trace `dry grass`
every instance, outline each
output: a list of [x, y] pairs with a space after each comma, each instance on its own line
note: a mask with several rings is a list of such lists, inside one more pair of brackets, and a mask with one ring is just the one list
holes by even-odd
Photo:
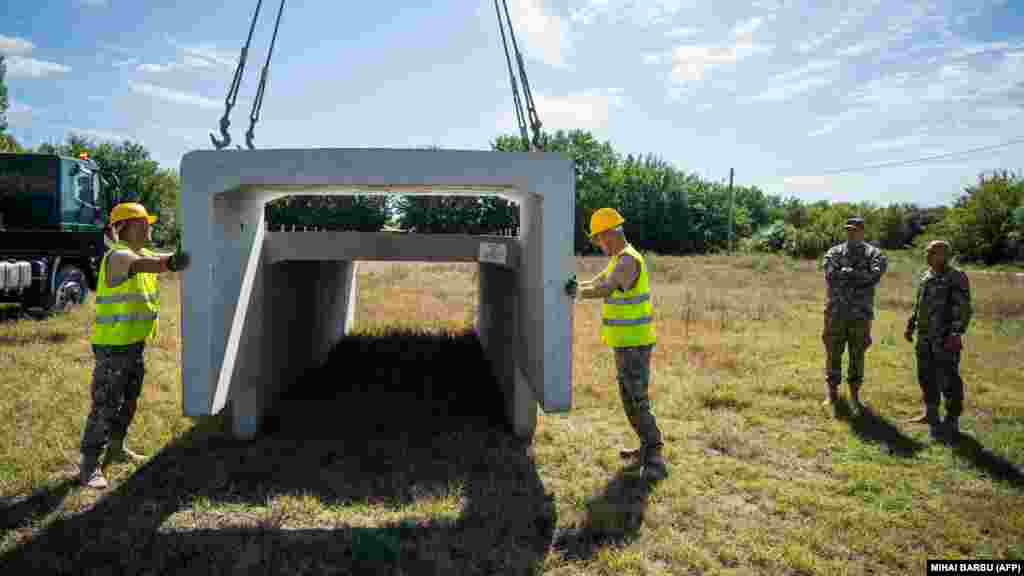
[[[87, 344], [90, 308], [44, 322], [0, 322], [0, 422], [0, 529], [0, 573], [93, 571], [118, 564], [127, 572], [165, 573], [610, 574], [921, 574], [926, 557], [1023, 557], [1024, 445], [1024, 281], [1007, 274], [971, 274], [977, 309], [961, 370], [968, 389], [963, 440], [955, 447], [931, 442], [924, 429], [899, 423], [921, 407], [910, 345], [901, 340], [919, 263], [911, 256], [896, 258], [878, 293], [879, 308], [863, 394], [870, 408], [859, 417], [842, 408], [835, 416], [821, 407], [824, 361], [820, 338], [823, 285], [815, 264], [770, 256], [651, 257], [659, 340], [653, 359], [652, 395], [673, 475], [650, 487], [624, 469], [616, 450], [636, 442], [619, 405], [611, 354], [598, 341], [599, 303], [577, 303], [574, 350], [574, 409], [567, 415], [542, 415], [532, 448], [515, 442], [502, 426], [490, 379], [483, 376], [478, 343], [464, 331], [475, 315], [475, 269], [465, 265], [364, 265], [360, 272], [358, 335], [338, 347], [325, 367], [295, 388], [263, 438], [247, 444], [219, 436], [217, 418], [195, 422], [181, 416], [181, 391], [176, 374], [176, 283], [166, 281], [162, 337], [147, 350], [147, 381], [130, 439], [134, 448], [153, 456], [143, 467], [114, 466], [109, 493], [97, 494], [69, 484], [86, 411], [92, 358]], [[587, 279], [605, 264], [599, 257], [578, 262], [578, 277]]]

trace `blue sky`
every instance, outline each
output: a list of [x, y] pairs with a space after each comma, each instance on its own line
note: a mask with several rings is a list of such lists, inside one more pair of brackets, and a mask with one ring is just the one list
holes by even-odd
[[[625, 153], [653, 153], [702, 178], [722, 180], [734, 166], [737, 182], [805, 200], [948, 203], [983, 170], [1024, 170], [1024, 144], [913, 166], [822, 176], [825, 171], [972, 149], [1024, 137], [1024, 3], [1019, 0], [825, 2], [653, 0], [508, 0], [539, 114], [547, 129], [584, 127]], [[486, 149], [497, 134], [516, 132], [509, 82], [492, 0], [384, 2], [292, 1], [285, 6], [255, 139], [256, 147], [407, 147], [435, 144], [450, 148]], [[187, 150], [212, 148], [208, 134], [216, 128], [256, 1], [0, 0], [0, 49], [7, 57], [11, 132], [25, 145], [61, 141], [70, 129], [102, 140], [129, 138], [144, 144], [162, 165], [177, 168]], [[264, 1], [231, 125], [233, 143], [242, 144], [279, 3]]]

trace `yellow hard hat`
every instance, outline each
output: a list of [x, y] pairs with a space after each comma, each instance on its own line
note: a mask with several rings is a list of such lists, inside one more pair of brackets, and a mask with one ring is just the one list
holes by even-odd
[[617, 211], [612, 208], [601, 208], [594, 212], [591, 218], [590, 225], [590, 239], [603, 232], [614, 228], [624, 223], [624, 219]]
[[121, 221], [132, 219], [146, 219], [150, 225], [157, 221], [156, 216], [150, 215], [142, 204], [138, 203], [130, 202], [128, 203], [121, 203], [114, 207], [111, 214], [110, 224], [113, 225]]

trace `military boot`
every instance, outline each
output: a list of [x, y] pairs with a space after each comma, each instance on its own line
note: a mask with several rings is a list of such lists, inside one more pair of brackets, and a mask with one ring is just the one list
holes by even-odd
[[954, 441], [958, 439], [960, 435], [958, 417], [950, 417], [948, 415], [944, 423], [943, 431], [946, 438], [951, 441]]
[[108, 465], [115, 462], [128, 462], [139, 463], [145, 460], [145, 456], [136, 453], [128, 449], [125, 445], [125, 439], [124, 435], [115, 435], [111, 439], [109, 446], [106, 453], [104, 464]]
[[830, 384], [828, 386], [826, 399], [822, 403], [823, 406], [834, 406], [838, 403], [839, 399], [838, 391], [838, 387]]
[[937, 425], [939, 420], [938, 413], [938, 406], [932, 405], [926, 405], [926, 408], [917, 416], [906, 420], [905, 422], [911, 424], [922, 424]]
[[90, 455], [92, 456], [83, 455], [80, 466], [79, 483], [83, 486], [95, 489], [105, 489], [109, 485], [101, 470], [98, 465], [98, 455]]
[[665, 479], [668, 475], [668, 471], [667, 466], [660, 452], [660, 450], [649, 455], [644, 459], [642, 471], [642, 477], [648, 481], [659, 481]]
[[863, 409], [863, 405], [860, 399], [859, 394], [859, 385], [857, 386], [850, 386], [851, 400], [855, 409], [859, 411]]

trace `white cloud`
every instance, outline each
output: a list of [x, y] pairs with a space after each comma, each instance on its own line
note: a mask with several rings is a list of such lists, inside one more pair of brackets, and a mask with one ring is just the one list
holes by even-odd
[[667, 22], [684, 9], [684, 3], [691, 6], [697, 3], [692, 0], [583, 0], [581, 5], [570, 11], [570, 21], [576, 24], [589, 25], [600, 19], [612, 24], [622, 24], [627, 23], [642, 28], [663, 24]]
[[[568, 129], [603, 130], [607, 127], [612, 109], [621, 107], [625, 104], [621, 89], [608, 89], [604, 90], [590, 90], [568, 94], [564, 97], [554, 97], [536, 93], [534, 98], [538, 113], [544, 123], [544, 130]], [[497, 116], [497, 126], [499, 131], [518, 130], [514, 112], [502, 110]]]
[[517, 34], [516, 38], [520, 48], [550, 66], [561, 68], [566, 68], [566, 54], [571, 48], [567, 24], [557, 15], [546, 10], [543, 0], [512, 0], [509, 11]]
[[210, 44], [203, 43], [199, 44], [180, 44], [171, 40], [177, 49], [185, 53], [186, 57], [183, 62], [188, 65], [197, 68], [219, 67], [223, 68], [232, 69], [237, 66], [238, 56], [223, 51]]
[[989, 43], [975, 44], [961, 47], [949, 53], [947, 58], [952, 59], [960, 59], [986, 53], [1006, 51], [1011, 49], [1012, 45], [1006, 42], [993, 42]]
[[798, 69], [775, 76], [773, 84], [753, 97], [751, 101], [785, 101], [815, 88], [833, 83], [838, 79], [838, 73], [839, 61], [834, 59], [828, 60], [815, 60]]
[[760, 17], [755, 17], [743, 22], [737, 23], [732, 32], [734, 38], [741, 39], [746, 39], [751, 38], [756, 31], [763, 24], [764, 19]]
[[137, 65], [136, 70], [140, 72], [161, 73], [169, 71], [180, 67], [178, 63], [173, 62], [162, 65], [148, 63]]
[[135, 140], [135, 138], [120, 132], [114, 132], [102, 130], [73, 127], [68, 127], [68, 132], [71, 132], [90, 137], [102, 141], [111, 141], [117, 143], [127, 140]]
[[790, 176], [783, 178], [783, 190], [785, 196], [792, 196], [803, 197], [810, 196], [814, 197], [827, 196], [834, 196], [836, 192], [836, 183], [834, 178], [827, 176]]
[[[231, 69], [235, 68], [237, 62], [229, 55], [208, 44], [182, 44], [169, 37], [168, 40], [179, 52], [178, 58], [172, 61], [161, 64], [155, 63], [143, 63], [136, 66], [136, 70], [140, 72], [161, 74], [176, 71], [199, 70], [207, 70], [216, 68]], [[133, 58], [115, 63], [118, 67], [137, 65], [138, 59]]]
[[57, 63], [39, 60], [22, 56], [10, 56], [7, 62], [7, 73], [10, 78], [43, 78], [53, 75], [65, 73], [71, 70], [70, 67]]
[[808, 133], [808, 137], [814, 137], [826, 135], [831, 133], [835, 131], [838, 126], [838, 122], [828, 122], [818, 129]]
[[35, 46], [32, 42], [22, 38], [0, 35], [0, 54], [7, 56], [18, 56], [27, 54], [33, 50]]
[[836, 115], [826, 119], [824, 124], [819, 128], [807, 134], [810, 137], [814, 137], [826, 135], [832, 133], [840, 127], [851, 122], [864, 112], [864, 108], [850, 108]]
[[922, 134], [900, 138], [876, 140], [862, 147], [862, 150], [872, 152], [906, 149], [912, 146], [920, 145], [922, 138]]
[[742, 41], [731, 45], [690, 45], [678, 46], [672, 50], [672, 66], [671, 77], [674, 82], [681, 84], [700, 82], [708, 71], [721, 66], [736, 63], [747, 58], [761, 54], [771, 53], [773, 48], [769, 46], [757, 44], [749, 41]]
[[876, 39], [877, 40], [864, 41], [857, 43], [842, 49], [838, 50], [836, 54], [841, 57], [855, 57], [872, 51], [881, 47], [882, 43]]
[[214, 109], [218, 109], [222, 106], [219, 102], [193, 93], [174, 90], [167, 88], [147, 83], [133, 82], [129, 82], [130, 91], [171, 102], [195, 105], [203, 108]]
[[70, 67], [57, 63], [31, 58], [26, 55], [36, 48], [31, 41], [21, 38], [0, 35], [0, 54], [4, 54], [7, 68], [7, 75], [11, 78], [43, 78], [53, 74], [58, 74], [70, 71]]
[[682, 39], [696, 35], [699, 31], [698, 29], [690, 27], [678, 27], [673, 29], [666, 33], [666, 36], [670, 38]]

